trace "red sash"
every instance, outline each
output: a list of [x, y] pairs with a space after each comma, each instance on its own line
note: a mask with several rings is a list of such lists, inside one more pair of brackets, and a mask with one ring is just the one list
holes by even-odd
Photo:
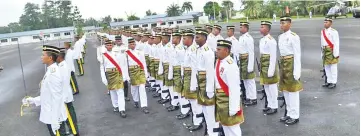
[[140, 66], [140, 68], [144, 70], [144, 66], [143, 65], [138, 58], [133, 55], [132, 52], [131, 53], [128, 49], [126, 52], [136, 63]]
[[325, 30], [324, 28], [322, 31], [323, 37], [328, 45], [328, 47], [329, 45], [332, 50], [333, 50], [334, 46], [331, 41], [330, 41], [326, 35]]
[[120, 67], [112, 57], [107, 53], [103, 53], [106, 58], [108, 58], [108, 59], [117, 69], [120, 73], [121, 75], [122, 73], [122, 72]]
[[[220, 86], [221, 86], [222, 89], [229, 98], [229, 89], [226, 83], [221, 79], [219, 70], [220, 66], [220, 62], [221, 62], [218, 58], [216, 66], [216, 77], [218, 81]], [[242, 115], [242, 109], [240, 109], [237, 113], [237, 115]]]

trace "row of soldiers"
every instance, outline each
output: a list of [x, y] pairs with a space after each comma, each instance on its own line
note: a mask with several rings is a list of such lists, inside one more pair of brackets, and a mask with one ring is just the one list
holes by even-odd
[[[221, 127], [226, 136], [238, 136], [242, 133], [239, 125], [244, 122], [241, 94], [245, 97], [243, 105], [250, 106], [257, 104], [257, 96], [254, 65], [255, 61], [254, 44], [253, 38], [248, 32], [250, 23], [241, 21], [240, 26], [241, 35], [239, 39], [234, 38], [235, 26], [227, 26], [227, 37], [225, 41], [220, 34], [222, 27], [218, 25], [211, 26], [206, 25], [205, 29], [200, 28], [181, 30], [166, 30], [161, 33], [156, 31], [153, 35], [147, 32], [143, 33], [133, 32], [129, 30], [112, 33], [97, 33], [102, 44], [97, 48], [98, 59], [103, 82], [110, 91], [114, 111], [119, 111], [122, 117], [126, 117], [125, 110], [125, 100], [124, 95], [129, 91], [126, 87], [129, 81], [135, 107], [139, 108], [139, 102], [145, 114], [149, 113], [147, 106], [146, 88], [154, 92], [153, 97], [160, 97], [158, 103], [163, 104], [170, 103], [166, 110], [173, 111], [180, 109], [180, 113], [176, 117], [180, 119], [188, 118], [192, 113], [192, 123], [185, 126], [191, 131], [196, 131], [203, 127], [202, 123], [205, 122], [207, 135], [218, 135]], [[278, 102], [278, 90], [282, 91], [286, 105], [286, 114], [279, 120], [287, 125], [296, 124], [299, 120], [299, 92], [303, 90], [302, 84], [300, 80], [301, 74], [301, 58], [300, 39], [298, 35], [290, 30], [292, 19], [288, 16], [282, 16], [280, 22], [282, 33], [278, 38], [278, 43], [270, 34], [272, 23], [268, 21], [261, 21], [260, 33], [264, 36], [259, 40], [260, 56], [259, 70], [260, 74], [260, 82], [265, 91], [267, 103], [262, 111], [267, 115], [277, 114]], [[322, 86], [334, 89], [338, 73], [327, 67], [337, 67], [339, 42], [337, 31], [331, 28], [332, 19], [326, 18], [324, 23], [325, 27], [321, 34], [322, 53], [327, 77], [332, 78]], [[279, 64], [277, 60], [277, 44], [280, 53]], [[246, 91], [241, 93], [242, 88]]]
[[46, 72], [42, 80], [39, 85], [40, 87], [40, 96], [34, 97], [26, 96], [23, 100], [23, 105], [27, 105], [34, 104], [41, 107], [39, 120], [47, 125], [47, 129], [48, 129], [51, 136], [61, 136], [70, 135], [66, 131], [65, 125], [66, 123], [71, 133], [75, 136], [79, 136], [79, 133], [76, 114], [73, 104], [74, 99], [73, 95], [79, 94], [79, 90], [75, 74], [75, 69], [74, 62], [78, 65], [79, 72], [78, 76], [83, 76], [84, 74], [83, 67], [85, 55], [86, 39], [85, 41], [86, 35], [81, 36], [76, 36], [74, 45], [72, 48], [72, 42], [65, 42], [63, 48], [59, 48], [54, 46], [47, 45], [43, 45], [43, 50], [42, 61], [46, 66]]

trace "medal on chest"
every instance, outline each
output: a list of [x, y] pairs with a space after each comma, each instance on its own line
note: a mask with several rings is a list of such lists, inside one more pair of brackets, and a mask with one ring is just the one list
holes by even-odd
[[222, 66], [220, 69], [220, 75], [223, 75], [224, 69]]

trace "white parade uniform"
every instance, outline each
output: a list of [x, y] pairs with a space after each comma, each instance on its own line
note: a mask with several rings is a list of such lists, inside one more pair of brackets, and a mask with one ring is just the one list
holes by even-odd
[[82, 53], [81, 53], [83, 49], [83, 43], [79, 40], [75, 42], [74, 46], [74, 50], [75, 54], [74, 52], [74, 58], [72, 59], [77, 59], [75, 60], [83, 58], [82, 55]]
[[[151, 49], [151, 48], [148, 42], [147, 41], [143, 43], [144, 45], [144, 49], [143, 52], [144, 50], [144, 55], [149, 57], [150, 59]], [[147, 81], [151, 80], [150, 79], [150, 75], [149, 77], [150, 74], [150, 71], [148, 71], [147, 75], [148, 73]], [[149, 65], [148, 63], [147, 65]]]
[[[273, 77], [277, 65], [277, 43], [275, 39], [269, 34], [260, 39], [259, 46], [260, 50], [260, 54], [269, 54], [270, 56], [269, 67], [267, 72], [267, 76], [269, 77]], [[278, 99], [277, 101], [278, 95], [278, 88], [277, 83], [273, 83], [275, 84], [264, 84], [264, 88], [267, 96], [268, 105], [266, 106], [273, 109], [277, 109], [278, 107]]]
[[[161, 43], [160, 42], [157, 46], [156, 56], [160, 59], [159, 64], [158, 70], [157, 74], [159, 74], [156, 76], [162, 75], [162, 77], [164, 73], [163, 66], [163, 62], [166, 61], [166, 60], [168, 56], [165, 56], [165, 50], [167, 47]], [[157, 80], [158, 83], [156, 84], [159, 84], [161, 88], [161, 90], [166, 90], [168, 89], [166, 85], [165, 87], [165, 83], [161, 80]], [[163, 91], [161, 91], [161, 97], [162, 99], [166, 99], [167, 95], [167, 93], [163, 93]]]
[[216, 52], [217, 44], [217, 40], [223, 40], [224, 39], [219, 33], [216, 37], [213, 33], [210, 33], [207, 38], [207, 42], [209, 45], [209, 46], [213, 52]]
[[[183, 68], [185, 67], [189, 67], [192, 69], [191, 76], [190, 91], [192, 92], [196, 91], [197, 85], [198, 87], [197, 80], [197, 76], [196, 78], [197, 72], [197, 58], [196, 53], [197, 45], [193, 43], [192, 45], [186, 48], [184, 62], [182, 66]], [[197, 99], [188, 99], [191, 105], [193, 116], [193, 125], [198, 125], [202, 122], [203, 118], [201, 117], [197, 118], [196, 115], [202, 113], [202, 106], [198, 104]]]
[[[229, 116], [234, 116], [239, 110], [240, 112], [241, 105], [240, 94], [241, 96], [240, 89], [240, 85], [239, 87], [240, 81], [240, 75], [238, 67], [236, 63], [229, 63], [232, 62], [232, 58], [230, 56], [226, 56], [228, 57], [218, 61], [221, 61], [219, 65], [220, 69], [220, 77], [225, 83], [228, 86], [229, 90]], [[222, 125], [223, 130], [225, 134], [225, 136], [242, 136], [242, 132], [240, 126], [240, 124], [236, 124], [232, 126], [228, 126]], [[220, 84], [216, 76], [214, 76], [215, 78], [215, 83], [217, 89], [221, 88]]]
[[[173, 80], [173, 66], [175, 66], [174, 64], [176, 60], [175, 61], [176, 58], [175, 54], [176, 56], [175, 52], [176, 53], [174, 45], [175, 44], [169, 43], [167, 49], [166, 48], [166, 53], [168, 57], [167, 58], [169, 59], [167, 59], [169, 63], [168, 73], [168, 77], [164, 77], [167, 78], [169, 80]], [[179, 96], [181, 96], [176, 92], [174, 90], [174, 85], [170, 86], [168, 86], [170, 95], [171, 95], [171, 105], [176, 106], [178, 106], [180, 98], [179, 100]]]
[[242, 48], [238, 40], [233, 36], [229, 37], [228, 36], [225, 40], [232, 42], [231, 51], [232, 55], [233, 53], [233, 58], [235, 62], [238, 62], [239, 58], [239, 55]]
[[[147, 97], [145, 88], [145, 84], [141, 84], [137, 86], [135, 86], [131, 85], [131, 91], [133, 98], [134, 102], [139, 102], [139, 98], [140, 100], [140, 106], [143, 107], [147, 107]], [[142, 64], [144, 69], [145, 76], [144, 74], [145, 78], [146, 79], [148, 75], [147, 66], [145, 59], [144, 52], [138, 50], [134, 50], [130, 49], [126, 51], [130, 51]], [[127, 56], [127, 67], [135, 66], [139, 66], [137, 62], [134, 60], [128, 55]], [[127, 54], [126, 52], [125, 54]]]
[[[283, 56], [293, 55], [294, 62], [293, 69], [293, 75], [295, 80], [299, 80], [301, 76], [301, 55], [300, 40], [299, 36], [288, 30], [289, 31], [285, 32], [279, 36], [278, 44], [279, 44], [280, 55]], [[293, 119], [298, 119], [299, 117], [299, 110], [300, 106], [299, 91], [295, 92], [289, 92], [286, 90], [281, 90], [279, 91], [283, 91], [285, 100], [286, 101], [287, 115]]]
[[[330, 41], [333, 45], [333, 55], [335, 58], [339, 57], [339, 38], [338, 31], [330, 27], [327, 29], [325, 29], [326, 36]], [[337, 82], [338, 72], [337, 67], [337, 63], [335, 64], [325, 65], [325, 70], [327, 78], [327, 83], [331, 83], [336, 84]], [[324, 37], [321, 31], [321, 44], [322, 48], [329, 46], [324, 38]], [[323, 53], [321, 51], [321, 58]]]
[[[125, 111], [125, 104], [124, 93], [124, 89], [122, 88], [123, 89], [113, 90], [109, 90], [110, 92], [113, 108], [119, 108], [119, 111]], [[111, 51], [106, 51], [109, 55], [111, 57], [117, 62], [121, 69], [122, 73], [123, 81], [127, 81], [129, 80], [128, 69], [126, 62], [125, 56], [120, 54], [118, 55]], [[102, 56], [102, 63], [100, 64], [100, 68], [102, 81], [107, 87], [108, 83], [105, 73], [105, 72], [107, 68], [116, 68], [116, 66], [111, 63], [110, 60], [103, 55]]]
[[[204, 44], [204, 45], [198, 48], [197, 51], [197, 66], [196, 64], [197, 73], [203, 71], [201, 72], [206, 72], [206, 88], [207, 97], [209, 98], [213, 98], [215, 93], [214, 82], [215, 73], [215, 69], [214, 65], [215, 59], [214, 53], [207, 44]], [[209, 135], [210, 136], [218, 136], [218, 132], [213, 132], [213, 128], [218, 128], [219, 124], [215, 121], [215, 105], [211, 105], [205, 106], [207, 105], [202, 105], [202, 110], [207, 126], [207, 131]]]
[[[63, 83], [62, 88], [63, 97], [64, 103], [69, 103], [73, 101], [73, 95], [72, 90], [70, 84], [71, 72], [68, 67], [66, 61], [63, 61], [58, 64], [60, 73], [61, 73]], [[67, 117], [67, 114], [65, 108], [64, 109], [61, 115], [63, 120], [61, 121], [66, 121]]]
[[[248, 59], [247, 72], [253, 72], [254, 70], [254, 65], [255, 61], [254, 56], [254, 41], [251, 35], [247, 32], [247, 33], [242, 34], [239, 39], [240, 44], [244, 47], [244, 50], [241, 50], [241, 54], [245, 54], [248, 53]], [[246, 95], [247, 99], [251, 99], [252, 100], [257, 99], [257, 94], [255, 80], [254, 78], [252, 79], [247, 79], [243, 80], [246, 91]]]
[[74, 56], [74, 50], [70, 48], [68, 49], [67, 49], [66, 53], [65, 60], [67, 64], [67, 65], [71, 72], [75, 72], [74, 59], [73, 60]]

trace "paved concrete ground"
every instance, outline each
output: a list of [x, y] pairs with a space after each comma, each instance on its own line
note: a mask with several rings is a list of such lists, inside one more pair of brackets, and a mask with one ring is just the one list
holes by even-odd
[[[323, 26], [323, 20], [318, 19], [294, 21], [292, 31], [296, 32], [301, 38], [302, 58], [302, 74], [301, 78], [304, 84], [304, 91], [300, 93], [301, 105], [301, 113], [299, 125], [287, 126], [277, 121], [283, 114], [283, 108], [276, 115], [266, 116], [262, 115], [263, 100], [257, 106], [244, 108], [246, 121], [241, 126], [244, 136], [289, 136], [293, 135], [306, 136], [352, 136], [359, 135], [360, 91], [360, 51], [360, 19], [335, 19], [334, 28], [338, 30], [341, 42], [338, 87], [333, 90], [324, 89], [320, 86], [323, 82], [319, 70], [322, 69], [320, 53], [320, 31]], [[133, 109], [132, 102], [128, 102], [126, 106], [128, 117], [124, 120], [117, 114], [113, 113], [109, 96], [105, 94], [105, 86], [101, 83], [98, 64], [96, 60], [95, 47], [97, 43], [94, 37], [87, 38], [88, 46], [85, 62], [85, 76], [77, 78], [80, 88], [80, 94], [75, 96], [75, 107], [78, 117], [80, 132], [83, 136], [140, 136], [144, 135], [155, 136], [202, 136], [203, 130], [191, 134], [182, 126], [183, 122], [175, 119], [177, 112], [169, 113], [148, 94], [150, 114], [145, 115], [138, 109]], [[20, 117], [20, 111], [21, 99], [26, 95], [35, 96], [39, 95], [39, 83], [44, 74], [44, 66], [40, 61], [41, 44], [33, 44], [20, 45], [22, 61], [24, 68], [26, 87], [26, 92], [23, 85], [17, 46], [0, 47], [0, 65], [4, 66], [4, 70], [0, 74], [0, 135], [19, 136], [48, 136], [45, 125], [38, 121], [39, 113], [39, 107], [24, 108], [24, 116]], [[259, 22], [251, 22], [250, 33], [255, 39], [255, 50], [258, 55], [258, 41], [261, 36], [258, 31]], [[279, 23], [274, 23], [272, 31], [272, 36], [277, 39], [279, 32]], [[65, 40], [55, 41], [49, 43], [57, 46]], [[239, 37], [238, 27], [236, 37]], [[221, 35], [226, 36], [224, 30]], [[240, 24], [232, 24], [238, 26]]]

